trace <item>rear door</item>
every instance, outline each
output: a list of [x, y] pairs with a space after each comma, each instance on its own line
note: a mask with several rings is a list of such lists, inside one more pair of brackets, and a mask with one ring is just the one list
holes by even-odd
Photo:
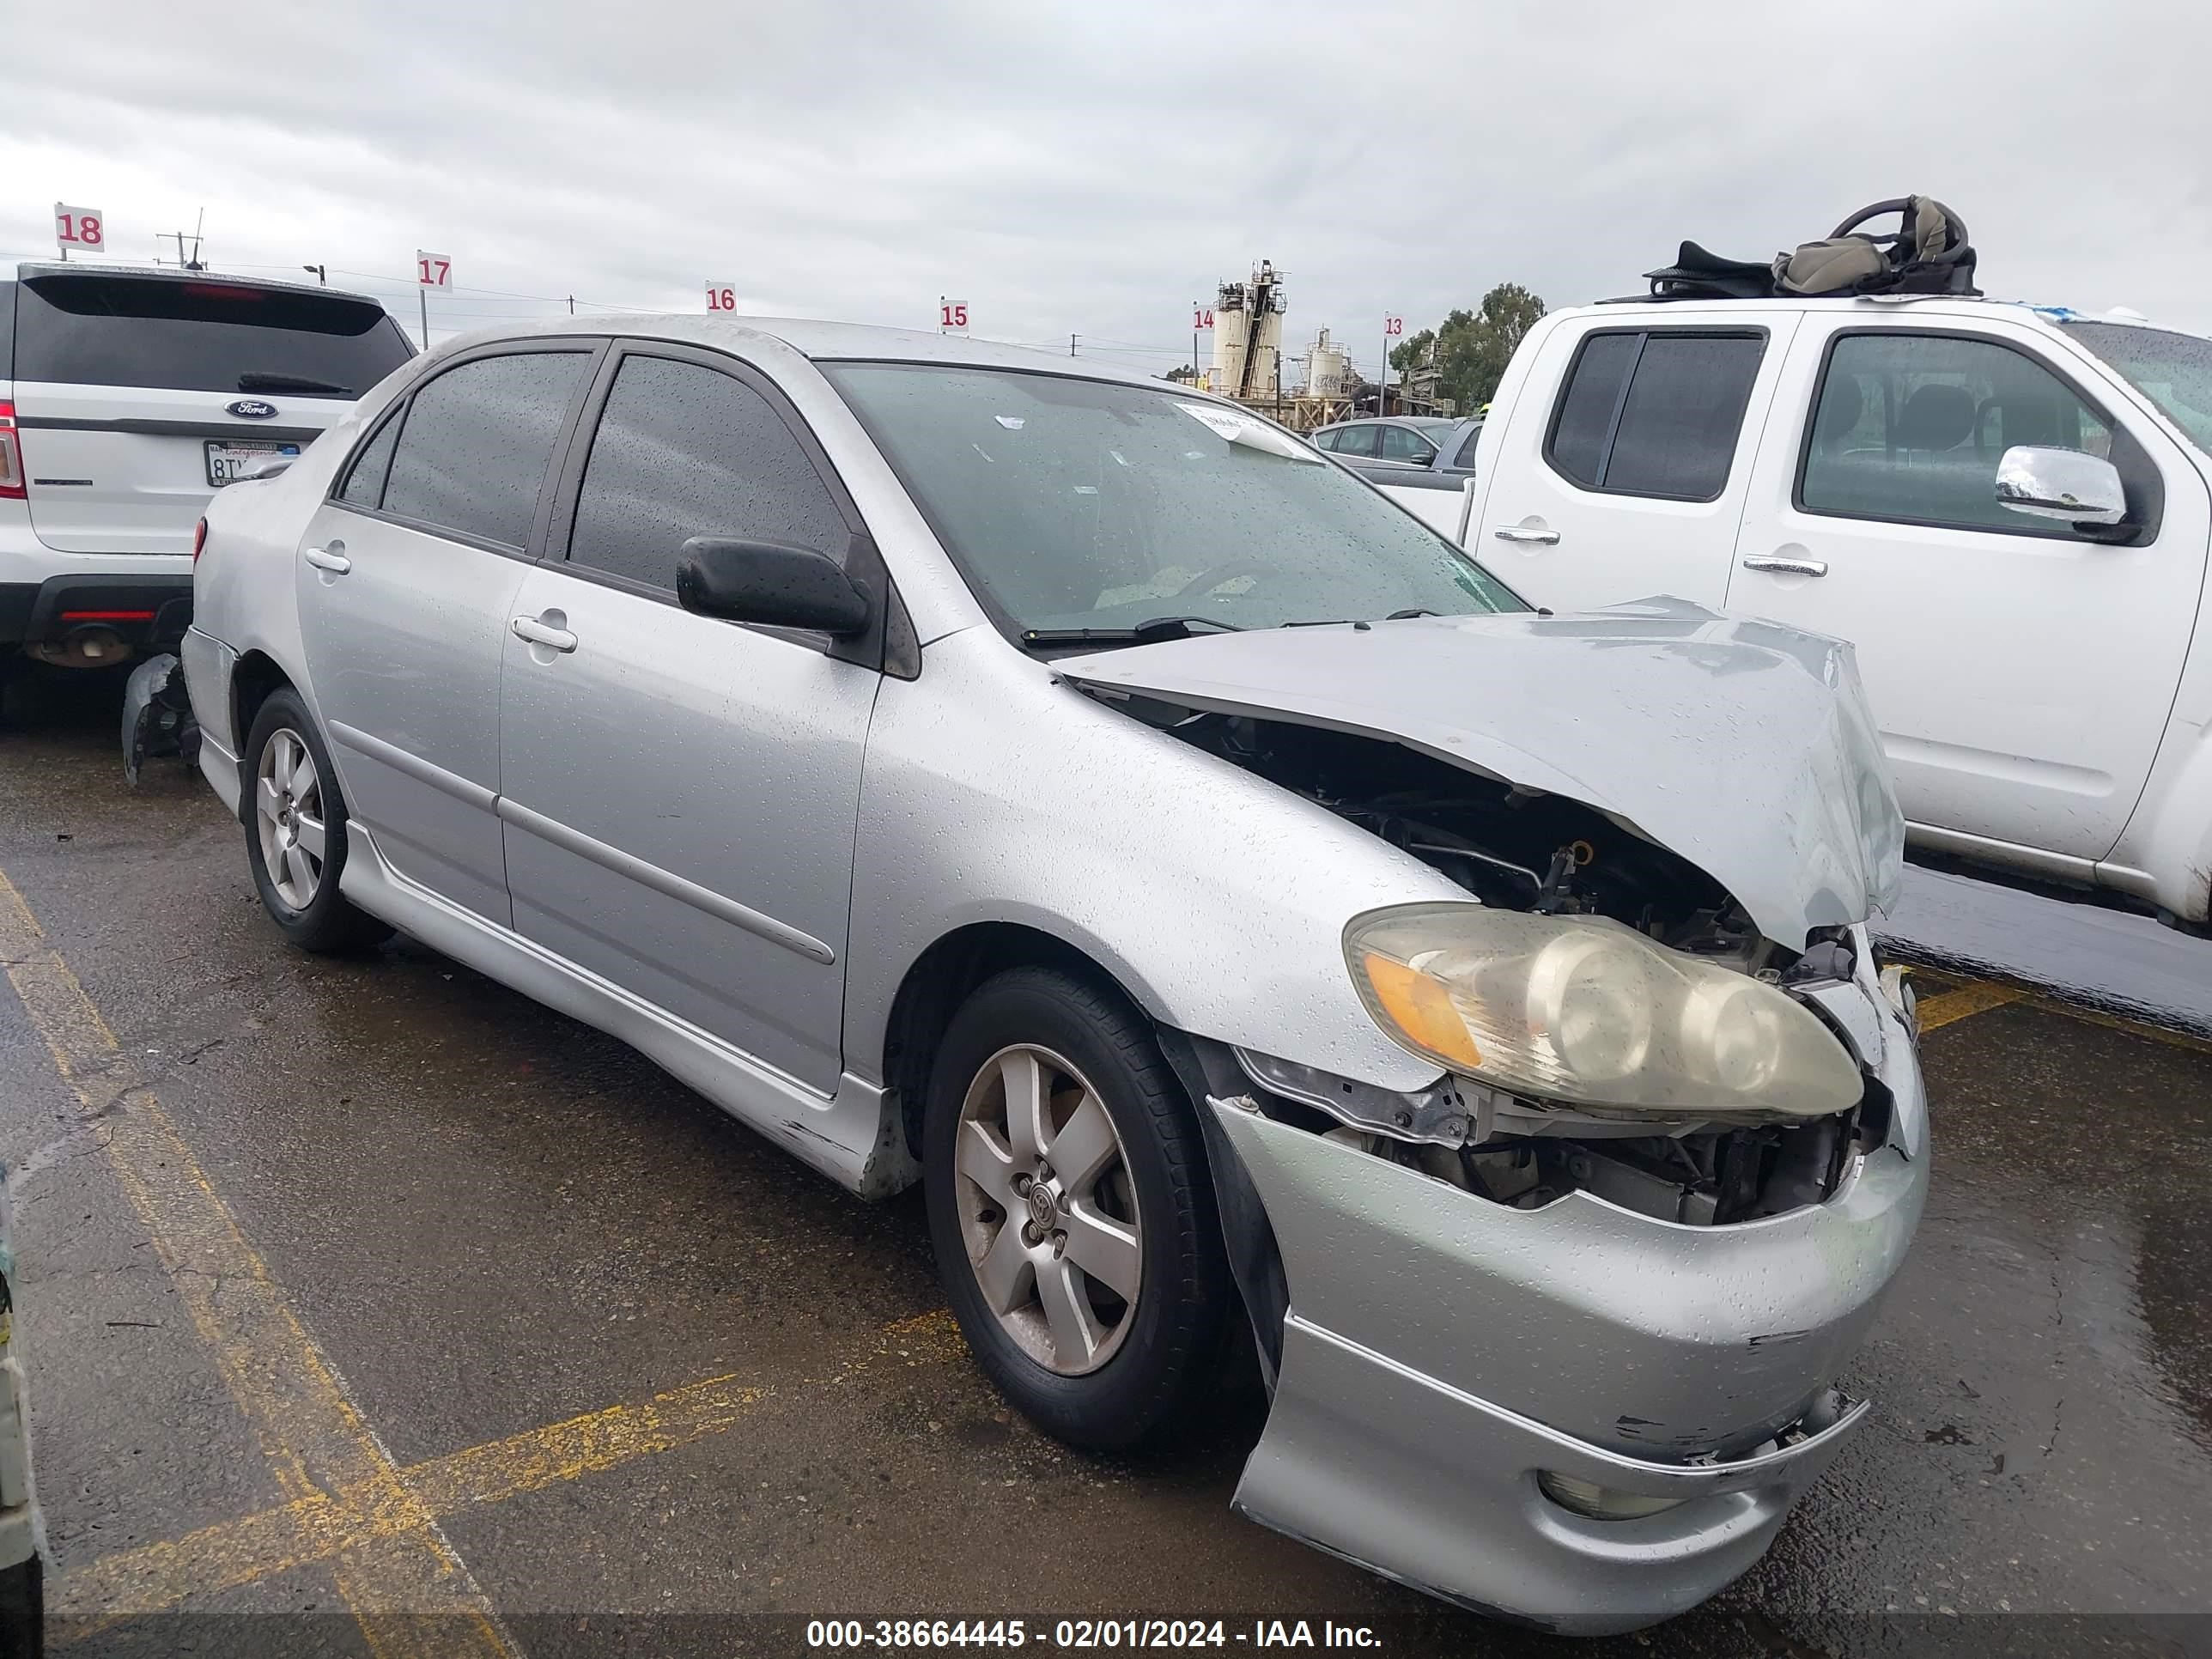
[[58, 551], [146, 556], [189, 554], [193, 526], [212, 492], [274, 457], [299, 453], [356, 398], [408, 359], [411, 348], [379, 305], [356, 297], [216, 277], [65, 268], [27, 268], [18, 286], [15, 401], [25, 460], [31, 521], [39, 540]]
[[1560, 610], [1583, 610], [1663, 593], [1717, 606], [1723, 601], [1756, 440], [1798, 313], [1785, 311], [1735, 312], [1697, 305], [1694, 320], [1580, 318], [1550, 332], [1495, 441], [1484, 449], [1489, 481], [1467, 548], [1531, 602]]
[[556, 341], [490, 347], [453, 362], [413, 390], [366, 438], [313, 521], [301, 547], [295, 581], [311, 686], [356, 817], [368, 827], [385, 857], [402, 875], [503, 926], [509, 917], [499, 820], [499, 676], [513, 599], [544, 538], [551, 465], [571, 429], [599, 348], [595, 343]]
[[[506, 864], [517, 931], [825, 1095], [835, 1090], [842, 1066], [842, 984], [864, 741], [879, 682], [879, 640], [853, 644], [696, 616], [678, 605], [673, 590], [681, 546], [691, 536], [718, 535], [797, 544], [875, 568], [859, 516], [808, 428], [769, 380], [728, 359], [673, 346], [636, 344], [600, 376], [602, 406], [563, 493], [567, 558], [533, 569], [514, 603], [502, 686], [501, 740]], [[866, 578], [880, 617], [884, 586], [878, 572]]]
[[[2185, 454], [2132, 405], [2100, 394], [2100, 377], [2042, 331], [1996, 315], [1970, 328], [1878, 325], [1841, 313], [1811, 319], [1799, 333], [1759, 463], [1729, 597], [1729, 608], [1852, 641], [1907, 817], [1916, 824], [2089, 861], [2110, 851], [2142, 792], [2175, 696], [2204, 577], [2209, 527], [2205, 492]], [[2008, 510], [1996, 499], [1996, 471], [2006, 448], [2023, 444], [2077, 449], [2112, 460], [2126, 484], [2136, 531], [2118, 542]]]

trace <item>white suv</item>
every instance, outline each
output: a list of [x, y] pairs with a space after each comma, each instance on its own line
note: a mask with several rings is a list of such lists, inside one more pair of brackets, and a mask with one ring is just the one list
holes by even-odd
[[375, 300], [334, 290], [187, 270], [27, 262], [0, 265], [0, 677], [21, 650], [44, 661], [77, 667], [118, 662], [154, 643], [179, 639], [189, 617], [194, 527], [214, 490], [275, 459], [296, 455], [368, 389], [413, 355], [410, 341]]

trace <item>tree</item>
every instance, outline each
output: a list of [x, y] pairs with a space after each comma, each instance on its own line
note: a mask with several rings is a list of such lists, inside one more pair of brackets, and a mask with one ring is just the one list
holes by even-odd
[[1545, 314], [1541, 299], [1517, 283], [1504, 283], [1485, 294], [1477, 311], [1454, 310], [1435, 331], [1424, 330], [1392, 351], [1392, 366], [1401, 374], [1424, 365], [1433, 342], [1439, 396], [1450, 398], [1461, 413], [1472, 413], [1491, 400], [1510, 358], [1531, 327]]

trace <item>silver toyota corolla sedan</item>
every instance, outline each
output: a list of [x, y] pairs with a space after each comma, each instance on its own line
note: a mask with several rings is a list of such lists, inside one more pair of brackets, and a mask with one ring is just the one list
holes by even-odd
[[1466, 1606], [1571, 1630], [1626, 1629], [1690, 1607], [1749, 1567], [1866, 1411], [1835, 1386], [1908, 1247], [1928, 1181], [1928, 1126], [1908, 1000], [1863, 926], [1898, 882], [1902, 826], [1848, 650], [1831, 641], [1664, 599], [1571, 618], [1541, 613], [1334, 460], [1232, 404], [1091, 366], [935, 336], [814, 324], [645, 318], [468, 337], [409, 364], [281, 473], [226, 488], [208, 514], [185, 659], [207, 778], [241, 820], [250, 873], [277, 928], [310, 951], [353, 946], [396, 928], [625, 1041], [823, 1174], [868, 1196], [921, 1182], [948, 1297], [980, 1364], [1033, 1420], [1077, 1445], [1124, 1448], [1169, 1430], [1226, 1353], [1256, 1347], [1273, 1403], [1234, 1501], [1261, 1522]]

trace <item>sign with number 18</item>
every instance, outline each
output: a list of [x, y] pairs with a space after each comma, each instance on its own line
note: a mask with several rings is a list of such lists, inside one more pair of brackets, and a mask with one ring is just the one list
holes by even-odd
[[57, 202], [54, 209], [57, 244], [64, 255], [71, 249], [96, 252], [105, 251], [105, 216], [100, 209], [72, 206]]

